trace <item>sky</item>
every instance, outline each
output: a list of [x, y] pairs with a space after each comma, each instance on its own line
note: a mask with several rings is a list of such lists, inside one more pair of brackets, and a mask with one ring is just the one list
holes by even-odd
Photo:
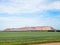
[[28, 26], [51, 26], [55, 28], [56, 29], [60, 29], [60, 0], [0, 0], [0, 30], [4, 30], [6, 28], [16, 28]]

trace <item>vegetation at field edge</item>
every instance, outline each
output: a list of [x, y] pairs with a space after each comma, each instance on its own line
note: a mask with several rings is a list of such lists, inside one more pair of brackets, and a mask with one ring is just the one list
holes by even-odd
[[40, 43], [53, 42], [60, 42], [60, 32], [0, 32], [0, 45], [26, 45], [36, 43]]

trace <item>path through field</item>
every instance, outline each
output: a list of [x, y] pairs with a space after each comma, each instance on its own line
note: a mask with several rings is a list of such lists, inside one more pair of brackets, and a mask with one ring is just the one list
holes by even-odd
[[60, 42], [56, 43], [51, 43], [39, 44], [32, 44], [35, 45], [60, 45]]

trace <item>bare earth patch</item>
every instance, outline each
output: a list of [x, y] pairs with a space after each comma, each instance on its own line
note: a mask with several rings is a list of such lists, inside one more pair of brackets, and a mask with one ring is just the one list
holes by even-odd
[[31, 44], [34, 45], [60, 45], [60, 42], [56, 43], [50, 43], [38, 44]]

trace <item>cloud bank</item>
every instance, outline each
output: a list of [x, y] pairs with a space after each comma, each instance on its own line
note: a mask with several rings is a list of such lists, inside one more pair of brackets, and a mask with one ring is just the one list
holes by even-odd
[[33, 12], [42, 11], [40, 12], [47, 10], [56, 9], [60, 10], [60, 1], [56, 1], [52, 2], [52, 0], [49, 4], [49, 0], [2, 0], [0, 4], [0, 12], [3, 13], [11, 13], [9, 14], [14, 13], [35, 13]]
[[59, 24], [60, 25], [59, 21], [60, 23], [60, 0], [0, 0], [0, 26], [1, 24], [0, 29], [2, 29], [10, 27], [18, 27], [31, 26], [37, 26], [41, 25], [39, 26], [45, 25], [52, 26], [56, 28], [56, 29], [60, 29], [59, 26], [60, 28]]

